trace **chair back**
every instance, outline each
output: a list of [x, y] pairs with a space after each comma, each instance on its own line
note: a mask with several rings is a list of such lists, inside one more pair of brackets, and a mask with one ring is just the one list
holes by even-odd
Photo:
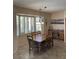
[[33, 42], [34, 44], [33, 40], [33, 36], [31, 35], [27, 35], [28, 45], [29, 43], [29, 49], [33, 47]]

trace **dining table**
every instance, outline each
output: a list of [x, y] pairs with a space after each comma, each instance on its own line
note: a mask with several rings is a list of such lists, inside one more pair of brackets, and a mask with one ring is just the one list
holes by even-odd
[[35, 45], [37, 45], [37, 53], [40, 53], [45, 51], [49, 48], [53, 46], [53, 41], [52, 36], [48, 35], [47, 37], [45, 34], [35, 34], [37, 35], [32, 35], [33, 37], [33, 39], [32, 39]]

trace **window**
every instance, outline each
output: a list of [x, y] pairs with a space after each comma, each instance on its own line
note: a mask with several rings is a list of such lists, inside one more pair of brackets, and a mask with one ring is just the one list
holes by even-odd
[[19, 16], [16, 16], [16, 35], [19, 36]]
[[28, 29], [30, 33], [31, 31], [31, 17], [28, 17], [28, 22], [29, 26]]
[[28, 17], [25, 17], [25, 33], [28, 33]]
[[37, 17], [25, 16], [16, 15], [16, 22], [17, 32], [17, 36], [24, 34], [33, 32], [42, 31], [42, 24], [44, 24], [40, 18], [41, 17]]
[[24, 32], [24, 17], [22, 16], [20, 16], [20, 33], [23, 34]]
[[41, 19], [40, 17], [36, 17], [36, 31], [42, 31], [42, 24], [44, 24], [42, 20], [43, 20], [41, 16]]
[[34, 22], [35, 24], [34, 19], [34, 17], [31, 17], [31, 31], [34, 32], [35, 31], [35, 27]]

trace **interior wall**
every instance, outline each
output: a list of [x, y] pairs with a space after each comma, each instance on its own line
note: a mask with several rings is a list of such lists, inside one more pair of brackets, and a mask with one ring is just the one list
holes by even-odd
[[51, 24], [52, 29], [57, 30], [64, 30], [64, 24]]
[[[51, 18], [50, 22], [54, 20], [52, 19], [63, 19], [64, 21], [64, 11], [60, 11], [58, 12], [54, 12], [51, 14]], [[50, 26], [54, 29], [60, 29], [64, 30], [64, 24], [53, 24]]]
[[64, 11], [59, 11], [57, 12], [53, 12], [51, 15], [51, 19], [64, 19], [65, 15], [64, 17], [65, 13]]

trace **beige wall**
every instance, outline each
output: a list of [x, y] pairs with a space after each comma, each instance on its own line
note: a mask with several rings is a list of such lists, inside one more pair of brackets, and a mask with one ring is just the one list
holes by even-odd
[[36, 11], [34, 10], [21, 7], [15, 6], [16, 10], [16, 13], [26, 14], [35, 15], [39, 15], [40, 13], [40, 15], [44, 16], [48, 16], [50, 14], [48, 13], [41, 12], [39, 13], [39, 11]]
[[58, 12], [53, 12], [51, 15], [51, 19], [64, 19], [65, 15], [65, 11], [60, 11]]

